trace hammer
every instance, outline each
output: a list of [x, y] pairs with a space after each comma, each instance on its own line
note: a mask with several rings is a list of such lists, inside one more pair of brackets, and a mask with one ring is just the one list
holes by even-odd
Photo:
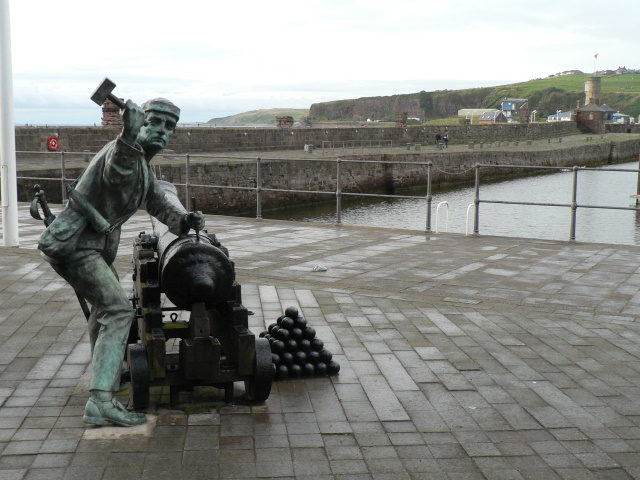
[[91, 100], [100, 106], [108, 99], [116, 105], [121, 109], [125, 109], [125, 104], [122, 100], [111, 93], [116, 85], [116, 84], [106, 77], [96, 90], [91, 97]]

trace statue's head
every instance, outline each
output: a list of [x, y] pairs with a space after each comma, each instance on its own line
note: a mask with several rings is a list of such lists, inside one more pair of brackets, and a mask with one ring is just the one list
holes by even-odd
[[167, 99], [163, 98], [154, 98], [144, 103], [141, 107], [145, 114], [145, 121], [138, 134], [137, 141], [143, 148], [147, 154], [155, 154], [167, 145], [176, 127], [180, 113], [180, 109]]

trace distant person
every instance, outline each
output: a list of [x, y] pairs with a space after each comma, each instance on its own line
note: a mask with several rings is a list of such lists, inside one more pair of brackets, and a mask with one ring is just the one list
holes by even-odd
[[445, 133], [442, 138], [442, 140], [444, 144], [444, 148], [448, 148], [448, 144], [449, 140], [448, 134]]
[[435, 135], [436, 145], [439, 145], [442, 139], [442, 137], [440, 133], [438, 133]]

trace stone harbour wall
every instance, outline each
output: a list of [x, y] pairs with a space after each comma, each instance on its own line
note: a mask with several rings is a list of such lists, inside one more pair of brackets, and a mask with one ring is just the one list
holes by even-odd
[[[288, 129], [266, 128], [178, 128], [170, 144], [170, 150], [179, 153], [195, 153], [225, 151], [295, 149], [303, 149], [305, 144], [312, 144], [319, 148], [323, 141], [347, 141], [366, 142], [391, 141], [395, 145], [402, 145], [406, 143], [433, 143], [437, 133], [442, 134], [446, 131], [452, 144], [519, 140], [548, 138], [571, 135], [580, 133], [573, 121], [544, 124], [457, 125], [445, 127], [436, 126], [319, 128], [300, 128]], [[69, 152], [98, 151], [104, 144], [118, 135], [119, 129], [111, 127], [44, 127], [16, 126], [16, 150], [21, 151], [46, 151], [46, 138], [52, 135], [59, 136], [60, 149]]]
[[[432, 161], [431, 177], [434, 187], [447, 183], [456, 183], [473, 180], [475, 163], [510, 165], [541, 165], [565, 167], [598, 165], [605, 163], [617, 163], [634, 159], [640, 154], [640, 139], [588, 144], [553, 150], [527, 151], [510, 151], [472, 150], [460, 152], [432, 153], [409, 152], [397, 154], [380, 154], [361, 156], [342, 157], [340, 181], [342, 192], [370, 193], [375, 192], [392, 193], [400, 188], [423, 185], [427, 183], [427, 167], [416, 163]], [[261, 188], [327, 192], [323, 194], [307, 193], [280, 193], [263, 191], [261, 204], [264, 210], [290, 205], [333, 200], [335, 196], [337, 174], [335, 161], [307, 160], [301, 161], [261, 160]], [[256, 184], [256, 161], [229, 158], [205, 160], [193, 163], [190, 173], [191, 184], [242, 187], [254, 189]], [[201, 187], [192, 187], [190, 194], [198, 199], [198, 208], [207, 213], [256, 213], [256, 191]], [[178, 184], [186, 182], [186, 168], [184, 164], [153, 166], [158, 178]], [[46, 188], [50, 202], [59, 203], [61, 196], [60, 180], [38, 181]], [[19, 200], [31, 201], [33, 180], [19, 180]], [[483, 178], [514, 173], [516, 169], [484, 168], [480, 171]], [[37, 170], [38, 177], [60, 177], [60, 170]], [[353, 163], [348, 161], [364, 159], [378, 162], [391, 161], [407, 162], [407, 164]], [[178, 187], [180, 198], [185, 202], [187, 195], [184, 187]], [[66, 177], [74, 178], [82, 169], [69, 170]], [[33, 171], [19, 172], [18, 176], [35, 176]]]

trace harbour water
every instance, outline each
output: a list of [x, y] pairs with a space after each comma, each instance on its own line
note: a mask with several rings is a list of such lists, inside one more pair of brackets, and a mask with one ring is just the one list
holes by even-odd
[[[479, 230], [481, 235], [513, 236], [554, 240], [569, 240], [571, 212], [569, 207], [509, 205], [481, 203]], [[416, 199], [362, 199], [347, 201], [343, 200], [342, 223], [348, 225], [376, 226], [420, 230], [426, 227], [426, 203], [423, 196]], [[569, 171], [561, 171], [552, 174], [519, 178], [484, 185], [481, 178], [480, 200], [520, 201], [571, 204], [573, 173]], [[577, 208], [576, 240], [583, 242], [597, 242], [636, 245], [640, 244], [640, 215], [636, 211]], [[636, 193], [638, 178], [635, 172], [578, 171], [577, 204], [623, 207], [635, 207], [635, 200], [630, 196]], [[461, 189], [433, 194], [432, 230], [444, 231], [464, 234], [468, 205], [473, 203], [474, 187], [466, 187]], [[336, 221], [335, 205], [325, 204], [308, 208], [278, 212], [266, 212], [265, 217], [331, 223]], [[637, 161], [605, 167], [619, 169], [638, 169]], [[439, 202], [447, 202], [449, 208], [442, 206], [436, 220], [436, 209]], [[471, 208], [468, 229], [473, 231], [473, 212]], [[423, 195], [426, 192], [415, 191], [410, 194]]]

